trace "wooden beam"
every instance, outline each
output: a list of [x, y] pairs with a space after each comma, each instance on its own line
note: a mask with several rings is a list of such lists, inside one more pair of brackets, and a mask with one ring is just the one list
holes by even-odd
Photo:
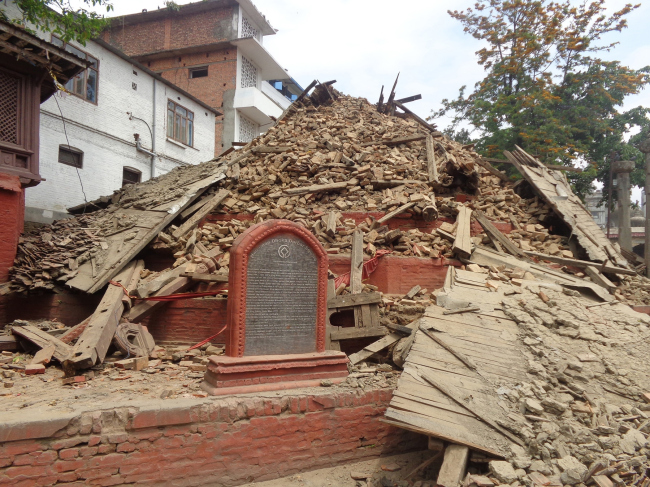
[[618, 287], [614, 284], [595, 267], [588, 266], [584, 269], [586, 274], [590, 277], [593, 282], [603, 287], [613, 294]]
[[490, 239], [496, 240], [510, 254], [528, 261], [530, 261], [524, 252], [516, 246], [494, 226], [480, 210], [474, 211], [474, 216], [486, 233]]
[[31, 325], [12, 325], [12, 334], [23, 338], [33, 343], [42, 349], [47, 347], [53, 345], [55, 349], [52, 356], [62, 363], [71, 355], [73, 348], [56, 337], [38, 328]]
[[179, 239], [189, 231], [198, 225], [201, 220], [205, 217], [223, 201], [230, 193], [227, 189], [222, 189], [209, 201], [204, 204], [196, 213], [173, 232], [173, 236], [177, 239]]
[[467, 446], [451, 444], [445, 449], [443, 463], [440, 469], [436, 483], [439, 487], [458, 487], [465, 476], [470, 451]]
[[[184, 210], [180, 215], [181, 220], [185, 220], [195, 212], [202, 207], [211, 199], [212, 195], [208, 195], [201, 198], [198, 202]], [[205, 187], [197, 192], [199, 197], [209, 188]]]
[[189, 278], [194, 281], [207, 282], [229, 282], [229, 276], [225, 274], [205, 274], [193, 272], [185, 272], [181, 274], [181, 277]]
[[524, 251], [525, 254], [538, 259], [563, 265], [571, 266], [583, 269], [588, 267], [592, 267], [597, 269], [604, 273], [627, 275], [633, 276], [639, 274], [635, 271], [630, 269], [626, 269], [604, 264], [600, 266], [597, 262], [586, 261], [550, 255], [532, 251]]
[[419, 134], [413, 136], [403, 137], [392, 139], [381, 139], [360, 144], [358, 145], [361, 147], [366, 147], [376, 145], [382, 145], [391, 146], [395, 145], [404, 144], [417, 141], [424, 140], [427, 136], [423, 134]]
[[328, 308], [342, 308], [362, 305], [365, 304], [375, 304], [381, 302], [381, 293], [377, 292], [367, 293], [352, 294], [337, 296], [327, 300], [327, 304]]
[[472, 210], [461, 204], [457, 217], [457, 227], [456, 236], [452, 248], [452, 252], [464, 257], [468, 257], [472, 254], [471, 229], [471, 218]]
[[393, 103], [402, 110], [409, 115], [416, 121], [426, 128], [431, 132], [436, 132], [435, 128], [430, 124], [407, 108], [404, 104], [397, 101]]
[[[155, 309], [165, 303], [164, 301], [142, 301], [132, 308], [128, 314], [127, 317], [130, 321], [135, 322], [141, 319]], [[175, 279], [163, 287], [152, 296], [162, 296], [182, 292], [188, 289], [193, 283], [192, 279], [185, 277], [180, 277]]]
[[422, 95], [420, 94], [419, 94], [411, 96], [395, 100], [395, 102], [403, 104], [422, 99]]
[[341, 328], [338, 330], [332, 330], [330, 334], [331, 340], [339, 340], [357, 338], [361, 338], [381, 336], [385, 336], [387, 332], [385, 328], [381, 327], [363, 327], [359, 328], [355, 327], [348, 327], [346, 328]]
[[292, 150], [292, 147], [286, 146], [276, 146], [274, 147], [261, 145], [263, 146], [257, 146], [250, 149], [250, 153], [281, 153], [286, 152]]
[[[63, 364], [64, 369], [68, 373], [77, 370], [91, 367], [102, 362], [110, 345], [124, 310], [124, 304], [122, 300], [124, 292], [121, 286], [109, 284], [108, 288], [86, 327], [79, 338], [70, 355]], [[137, 261], [131, 261], [113, 280], [124, 285], [129, 283], [137, 265]]]
[[[352, 240], [351, 261], [350, 288], [352, 295], [361, 293], [362, 289], [363, 257], [363, 250], [364, 244], [363, 239], [364, 233], [359, 230], [355, 230]], [[370, 327], [371, 325], [369, 305], [362, 305], [354, 308], [355, 328]]]
[[297, 103], [302, 101], [309, 93], [310, 90], [315, 87], [318, 82], [317, 80], [313, 80], [303, 91], [293, 103], [293, 104], [297, 104]]
[[311, 193], [323, 192], [339, 190], [344, 189], [349, 186], [353, 186], [358, 183], [358, 179], [350, 179], [352, 180], [320, 185], [315, 185], [293, 188], [291, 188], [284, 190], [284, 193], [288, 195], [295, 195]]
[[506, 182], [510, 182], [510, 178], [506, 174], [492, 166], [489, 162], [484, 162], [487, 161], [479, 157], [474, 159], [474, 161], [493, 175], [499, 177], [502, 181]]
[[336, 234], [336, 229], [337, 213], [334, 211], [330, 211], [327, 216], [326, 226], [325, 231], [328, 236], [332, 238], [334, 238]]
[[437, 165], [435, 158], [435, 150], [433, 138], [431, 134], [428, 134], [426, 138], [426, 148], [427, 160], [428, 178], [429, 182], [438, 182], [438, 178]]
[[401, 206], [389, 213], [385, 215], [377, 221], [380, 225], [384, 223], [389, 220], [395, 216], [404, 212], [408, 209], [416, 205], [416, 202], [410, 202]]

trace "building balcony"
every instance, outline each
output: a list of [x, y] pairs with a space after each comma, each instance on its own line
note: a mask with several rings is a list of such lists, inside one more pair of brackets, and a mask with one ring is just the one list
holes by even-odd
[[262, 126], [266, 125], [272, 122], [274, 118], [278, 118], [291, 102], [274, 88], [266, 82], [262, 82], [262, 90], [254, 87], [236, 89], [234, 100], [234, 108], [238, 110], [249, 119]]

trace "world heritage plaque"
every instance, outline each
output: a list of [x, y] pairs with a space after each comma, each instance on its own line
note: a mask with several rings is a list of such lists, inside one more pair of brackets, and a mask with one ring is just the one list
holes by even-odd
[[226, 352], [228, 356], [284, 355], [323, 352], [325, 348], [325, 325], [327, 282], [327, 254], [316, 238], [306, 228], [287, 220], [270, 220], [251, 227], [238, 238], [231, 250], [228, 309], [229, 341]]

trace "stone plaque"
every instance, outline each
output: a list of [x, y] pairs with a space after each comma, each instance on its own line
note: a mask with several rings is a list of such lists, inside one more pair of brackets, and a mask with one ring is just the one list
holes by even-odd
[[325, 323], [327, 283], [327, 254], [316, 238], [304, 227], [287, 220], [269, 220], [253, 226], [239, 236], [231, 249], [228, 308], [228, 328], [229, 338], [226, 353], [232, 357], [267, 355], [305, 354], [325, 351]]
[[296, 236], [289, 233], [275, 235], [259, 244], [249, 255], [247, 269], [245, 355], [269, 355], [316, 352], [316, 333], [318, 278], [317, 259], [312, 249]]

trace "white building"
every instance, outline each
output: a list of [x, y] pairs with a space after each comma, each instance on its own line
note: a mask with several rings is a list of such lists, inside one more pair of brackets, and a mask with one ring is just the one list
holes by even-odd
[[[111, 193], [126, 183], [146, 180], [153, 176], [164, 174], [179, 165], [197, 164], [212, 159], [215, 152], [215, 123], [218, 111], [103, 41], [95, 40], [84, 46], [74, 43], [64, 46], [68, 51], [88, 59], [94, 65], [84, 73], [68, 83], [67, 88], [72, 94], [58, 93], [41, 105], [40, 138], [40, 172], [44, 180], [37, 186], [26, 190], [25, 221], [44, 223], [68, 216], [66, 209]], [[0, 8], [11, 17], [19, 14], [12, 3]], [[58, 45], [64, 44], [50, 33], [39, 33], [41, 37]]]

